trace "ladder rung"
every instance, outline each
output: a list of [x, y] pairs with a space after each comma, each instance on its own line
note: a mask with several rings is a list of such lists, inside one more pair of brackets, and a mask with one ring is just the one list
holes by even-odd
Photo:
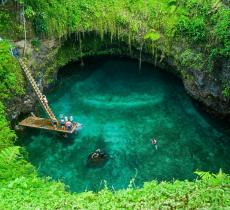
[[19, 58], [19, 62], [25, 74], [34, 90], [37, 96], [38, 97], [41, 104], [50, 118], [51, 118], [52, 121], [57, 121], [57, 120], [51, 109], [48, 104], [45, 104], [42, 97], [43, 97], [43, 95], [36, 82], [32, 76], [26, 65], [21, 58]]

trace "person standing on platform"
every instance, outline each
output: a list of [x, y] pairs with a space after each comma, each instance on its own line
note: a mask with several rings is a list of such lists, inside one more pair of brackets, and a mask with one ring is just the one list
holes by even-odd
[[65, 129], [65, 122], [64, 118], [61, 118], [60, 121], [61, 127], [64, 131]]
[[71, 115], [69, 119], [72, 124], [73, 122], [73, 116]]
[[68, 117], [66, 116], [64, 118], [66, 123], [67, 121], [68, 123]]
[[68, 120], [65, 124], [67, 130], [70, 131], [72, 130], [73, 124], [69, 121]]

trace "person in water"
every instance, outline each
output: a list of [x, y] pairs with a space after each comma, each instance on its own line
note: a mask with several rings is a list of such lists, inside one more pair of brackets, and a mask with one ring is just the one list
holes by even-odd
[[100, 154], [101, 152], [100, 148], [99, 150], [98, 148], [95, 152]]
[[105, 158], [105, 154], [99, 149], [97, 149], [92, 155], [91, 157], [92, 159], [99, 158]]
[[88, 155], [87, 161], [87, 165], [91, 167], [99, 167], [104, 165], [108, 159], [108, 156], [103, 152], [99, 149], [96, 150]]
[[92, 154], [91, 158], [94, 159], [99, 157], [101, 152], [101, 151], [102, 150], [98, 149]]
[[91, 157], [93, 159], [94, 159], [99, 157], [99, 153], [95, 152], [94, 152]]
[[154, 144], [156, 151], [158, 147], [157, 146], [157, 140], [154, 138], [151, 139], [151, 143], [153, 146]]

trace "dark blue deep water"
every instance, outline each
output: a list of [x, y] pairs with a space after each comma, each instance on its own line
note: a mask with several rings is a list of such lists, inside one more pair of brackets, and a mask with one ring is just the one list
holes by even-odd
[[[141, 72], [138, 71], [138, 65], [136, 61], [124, 59], [108, 58], [109, 59], [89, 60], [83, 69], [76, 63], [69, 64], [60, 71], [58, 78], [58, 83], [54, 90], [48, 94], [49, 103], [58, 117], [59, 114], [73, 115], [76, 120], [85, 126], [77, 135], [68, 138], [64, 138], [54, 133], [40, 130], [27, 129], [21, 138], [29, 154], [29, 160], [35, 165], [42, 176], [49, 176], [56, 180], [62, 180], [72, 191], [99, 190], [104, 186], [105, 179], [108, 186], [117, 189], [126, 188], [133, 177], [135, 177], [135, 185], [140, 186], [145, 182], [155, 179], [159, 180], [188, 179], [195, 179], [194, 170], [202, 170], [216, 172], [221, 168], [225, 172], [230, 172], [230, 132], [226, 125], [212, 119], [197, 108], [185, 92], [181, 81], [172, 75], [151, 65], [143, 64]], [[87, 167], [87, 155], [98, 148], [104, 150], [110, 157], [104, 166], [97, 168]], [[153, 136], [159, 141], [157, 151], [150, 141]]]

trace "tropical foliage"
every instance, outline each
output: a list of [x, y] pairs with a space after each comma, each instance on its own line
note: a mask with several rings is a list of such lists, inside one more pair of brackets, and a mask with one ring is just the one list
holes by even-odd
[[9, 128], [9, 124], [5, 117], [5, 112], [3, 104], [0, 101], [0, 151], [5, 148], [9, 146], [13, 146], [14, 141], [16, 138], [16, 136], [14, 132]]
[[0, 41], [0, 82], [1, 80], [0, 87], [0, 100], [2, 101], [6, 99], [8, 99], [16, 95], [19, 95], [24, 93], [23, 84], [23, 76], [21, 73], [20, 69], [16, 60], [11, 54], [11, 47], [12, 47], [9, 42], [5, 41]]
[[[23, 77], [16, 61], [10, 54], [10, 44], [6, 38], [16, 41], [23, 38], [23, 28], [20, 22], [21, 8], [25, 6], [25, 16], [27, 20], [27, 31], [33, 29], [37, 37], [33, 37], [31, 44], [36, 48], [40, 46], [40, 39], [47, 37], [54, 37], [60, 39], [64, 39], [75, 33], [80, 44], [86, 32], [95, 32], [103, 39], [109, 36], [111, 41], [115, 40], [122, 40], [131, 46], [143, 46], [155, 54], [157, 50], [170, 56], [173, 54], [182, 67], [188, 67], [203, 71], [212, 71], [213, 65], [220, 57], [225, 59], [229, 57], [230, 47], [229, 31], [230, 17], [229, 6], [219, 0], [96, 0], [68, 0], [64, 1], [54, 0], [19, 0], [17, 1], [1, 1], [7, 4], [0, 9], [0, 36], [5, 40], [0, 42], [0, 151], [0, 209], [69, 209], [73, 208], [86, 209], [192, 209], [200, 208], [225, 209], [230, 208], [230, 177], [220, 171], [217, 175], [203, 172], [196, 172], [201, 178], [192, 182], [186, 181], [162, 182], [158, 184], [155, 180], [144, 184], [143, 188], [137, 189], [132, 188], [132, 181], [128, 189], [114, 192], [109, 190], [105, 184], [105, 189], [97, 193], [87, 192], [79, 194], [69, 193], [62, 183], [50, 181], [49, 178], [39, 178], [35, 169], [26, 159], [26, 153], [23, 148], [13, 145], [17, 135], [10, 129], [5, 116], [4, 103], [15, 95], [20, 95], [24, 93]], [[53, 66], [62, 64], [74, 56], [82, 56], [82, 52], [68, 51], [62, 51], [58, 58], [58, 64], [54, 63]], [[230, 90], [228, 81], [223, 81], [223, 95], [229, 97]], [[184, 46], [188, 50], [175, 52], [175, 45]]]
[[204, 172], [196, 172], [201, 178], [193, 182], [185, 181], [163, 182], [159, 183], [156, 181], [145, 183], [143, 187], [139, 189], [132, 188], [134, 180], [132, 180], [128, 189], [116, 191], [110, 191], [106, 186], [103, 190], [96, 193], [90, 192], [86, 192], [77, 194], [67, 192], [63, 183], [53, 182], [48, 179], [40, 178], [36, 175], [34, 168], [29, 163], [24, 160], [19, 147], [9, 147], [0, 151], [0, 189], [0, 208], [3, 209], [64, 209], [125, 209], [186, 209], [207, 208], [218, 209], [230, 207], [229, 195], [230, 196], [229, 186], [230, 182], [230, 177], [220, 171], [217, 175]]
[[128, 0], [106, 0], [98, 1], [86, 0], [78, 1], [68, 0], [64, 2], [55, 0], [45, 1], [32, 1], [28, 0], [24, 3], [32, 10], [34, 15], [32, 19], [35, 29], [38, 34], [44, 33], [53, 36], [62, 37], [72, 33], [96, 30], [102, 37], [105, 33], [109, 33], [113, 36], [121, 37], [131, 33], [131, 39], [135, 39], [140, 33], [143, 37], [147, 34], [153, 36], [150, 32], [153, 31], [158, 40], [161, 33], [164, 39], [172, 42], [185, 39], [190, 43], [202, 44], [207, 43], [211, 45], [206, 49], [210, 54], [209, 50], [213, 49], [218, 49], [216, 53], [227, 56], [229, 52], [229, 28], [230, 12], [227, 6], [220, 1], [216, 0], [207, 0], [203, 1], [199, 0], [177, 1], [169, 0], [163, 0], [159, 1], [155, 0], [140, 0], [136, 1]]

